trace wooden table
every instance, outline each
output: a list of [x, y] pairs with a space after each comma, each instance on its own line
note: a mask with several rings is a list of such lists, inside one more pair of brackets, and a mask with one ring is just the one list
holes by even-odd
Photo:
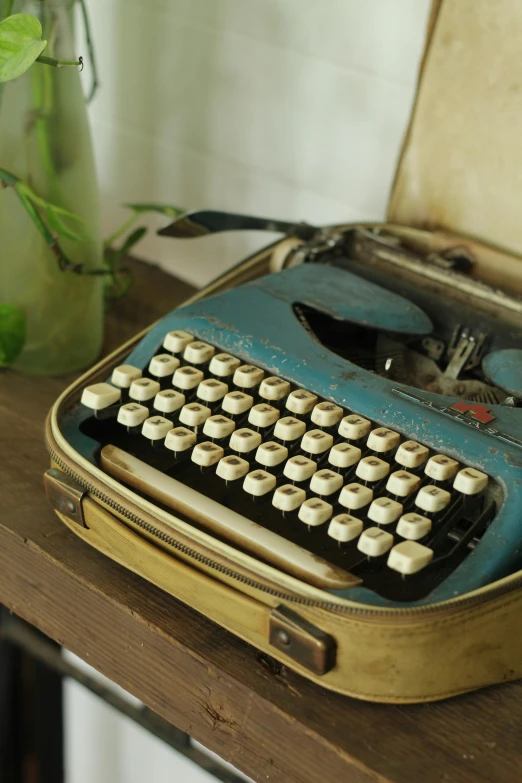
[[[521, 783], [522, 777], [522, 683], [496, 687], [434, 705], [388, 706], [364, 703], [333, 694], [276, 665], [211, 622], [85, 545], [63, 526], [48, 507], [43, 491], [42, 474], [49, 467], [42, 434], [45, 413], [69, 379], [39, 379], [7, 371], [0, 373], [0, 602], [136, 696], [153, 710], [258, 781], [289, 783], [335, 783], [377, 781], [424, 783], [477, 781]], [[129, 296], [115, 304], [107, 320], [107, 349], [112, 348], [188, 296], [191, 288], [155, 268], [134, 263], [137, 282]]]

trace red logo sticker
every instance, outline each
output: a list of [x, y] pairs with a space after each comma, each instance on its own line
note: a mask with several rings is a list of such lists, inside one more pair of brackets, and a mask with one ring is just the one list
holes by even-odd
[[451, 406], [451, 410], [455, 410], [467, 414], [476, 421], [482, 424], [487, 424], [495, 420], [496, 417], [491, 413], [490, 409], [478, 403], [473, 404], [462, 401]]

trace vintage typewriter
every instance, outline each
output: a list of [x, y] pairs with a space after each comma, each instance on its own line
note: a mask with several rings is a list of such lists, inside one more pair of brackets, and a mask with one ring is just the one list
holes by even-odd
[[82, 456], [136, 493], [221, 540], [305, 582], [361, 604], [380, 606], [429, 605], [469, 592], [522, 568], [522, 366], [521, 301], [508, 293], [491, 288], [467, 275], [474, 259], [458, 248], [424, 256], [385, 231], [361, 227], [323, 229], [203, 211], [181, 219], [162, 233], [183, 237], [236, 228], [281, 228], [292, 237], [274, 263], [283, 269], [173, 311], [159, 322], [104, 380], [84, 386], [80, 401], [64, 413], [60, 430]]

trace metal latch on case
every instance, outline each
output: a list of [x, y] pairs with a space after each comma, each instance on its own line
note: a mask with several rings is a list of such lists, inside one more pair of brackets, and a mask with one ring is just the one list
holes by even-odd
[[269, 629], [269, 643], [307, 669], [317, 675], [324, 675], [334, 667], [336, 658], [336, 644], [333, 637], [319, 629], [307, 620], [288, 608], [280, 605], [270, 614]]
[[74, 480], [58, 469], [52, 468], [47, 471], [44, 475], [44, 482], [46, 494], [49, 502], [56, 511], [83, 527], [87, 527], [84, 518], [82, 504], [82, 498], [86, 494], [86, 490]]

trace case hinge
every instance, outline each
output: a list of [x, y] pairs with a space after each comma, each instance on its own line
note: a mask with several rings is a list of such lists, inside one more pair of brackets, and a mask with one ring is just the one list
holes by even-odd
[[317, 675], [323, 675], [332, 669], [335, 664], [336, 656], [336, 643], [333, 637], [319, 629], [307, 620], [285, 606], [279, 606], [271, 612], [269, 624], [269, 643], [293, 659], [307, 669]]
[[83, 527], [88, 527], [85, 523], [82, 505], [82, 497], [86, 494], [86, 490], [72, 478], [56, 468], [51, 468], [44, 475], [44, 482], [46, 494], [49, 502], [56, 511]]

